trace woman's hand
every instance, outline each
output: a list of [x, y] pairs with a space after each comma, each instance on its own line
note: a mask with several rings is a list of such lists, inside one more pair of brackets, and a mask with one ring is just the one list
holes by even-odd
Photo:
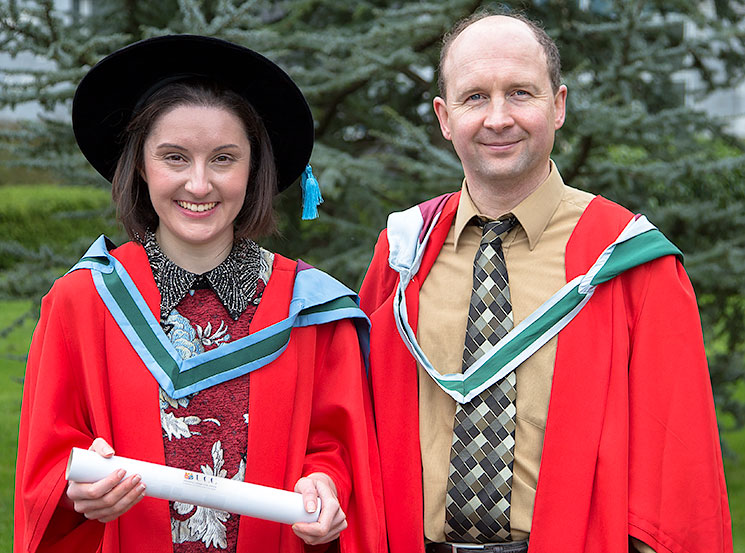
[[314, 513], [318, 504], [317, 498], [321, 499], [321, 511], [317, 522], [309, 523], [297, 523], [292, 526], [293, 532], [306, 543], [312, 545], [327, 543], [339, 537], [340, 532], [347, 527], [346, 515], [341, 508], [338, 500], [335, 484], [329, 476], [319, 472], [299, 479], [295, 486], [295, 491], [302, 494], [306, 512]]
[[[67, 488], [67, 496], [72, 503], [74, 510], [92, 520], [97, 520], [104, 523], [116, 519], [140, 501], [145, 495], [145, 485], [141, 482], [141, 478], [138, 474], [122, 480], [126, 473], [123, 469], [119, 469], [106, 477], [94, 483], [82, 483], [70, 481]], [[102, 438], [96, 438], [88, 449], [108, 458], [114, 455], [114, 449]]]

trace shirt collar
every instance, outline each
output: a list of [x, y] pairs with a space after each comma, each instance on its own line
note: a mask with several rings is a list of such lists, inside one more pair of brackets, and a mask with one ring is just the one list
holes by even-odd
[[236, 321], [247, 307], [250, 302], [255, 301], [254, 297], [261, 272], [261, 255], [259, 246], [251, 240], [242, 240], [234, 244], [229, 256], [216, 267], [201, 275], [190, 272], [178, 266], [162, 252], [152, 232], [148, 232], [143, 245], [147, 254], [156, 284], [161, 294], [161, 320], [164, 321], [181, 300], [193, 289], [209, 287], [213, 290], [232, 318]]
[[[550, 161], [550, 173], [541, 185], [511, 211], [517, 219], [527, 235], [529, 247], [531, 251], [535, 248], [559, 205], [564, 193], [564, 183], [553, 161]], [[462, 185], [461, 195], [454, 223], [454, 249], [457, 249], [459, 240], [465, 228], [475, 218], [487, 218], [475, 205], [468, 191], [466, 179]]]

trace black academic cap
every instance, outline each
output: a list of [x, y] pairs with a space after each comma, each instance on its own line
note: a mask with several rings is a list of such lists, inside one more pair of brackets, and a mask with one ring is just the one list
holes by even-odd
[[122, 134], [136, 107], [164, 84], [192, 77], [211, 79], [245, 97], [261, 117], [270, 137], [278, 173], [278, 186], [281, 191], [291, 185], [303, 172], [310, 158], [314, 137], [313, 121], [310, 109], [300, 89], [280, 67], [255, 51], [217, 38], [193, 35], [169, 35], [148, 39], [128, 45], [104, 58], [89, 71], [79, 84], [74, 97], [72, 111], [73, 130], [80, 149], [91, 164], [103, 176], [111, 182], [123, 146]]

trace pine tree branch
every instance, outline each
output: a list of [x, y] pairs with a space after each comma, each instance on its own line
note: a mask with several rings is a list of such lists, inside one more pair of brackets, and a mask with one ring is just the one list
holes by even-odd
[[125, 14], [125, 21], [124, 32], [134, 37], [138, 37], [140, 33], [139, 25], [136, 18], [136, 12], [138, 5], [138, 0], [124, 0]]
[[346, 87], [336, 92], [332, 97], [327, 108], [322, 116], [320, 117], [316, 131], [316, 136], [319, 138], [324, 136], [330, 124], [336, 117], [339, 107], [343, 102], [345, 98], [364, 87], [369, 81], [369, 78], [364, 78], [353, 82]]
[[[336, 118], [339, 108], [346, 98], [358, 91], [370, 82], [370, 76], [351, 83], [333, 95], [326, 110], [319, 120], [317, 129], [317, 136], [321, 137], [325, 135], [332, 121]], [[440, 42], [442, 35], [442, 30], [437, 28], [437, 32], [430, 34], [425, 38], [412, 45], [411, 50], [416, 53], [421, 53], [427, 50], [436, 44]], [[409, 67], [404, 66], [397, 69], [422, 86], [429, 87], [431, 83], [426, 81], [414, 73]], [[476, 11], [481, 5], [482, 1], [474, 0], [461, 16], [465, 17]]]
[[217, 11], [223, 14], [214, 20], [210, 25], [210, 30], [212, 34], [217, 35], [224, 30], [237, 26], [239, 21], [244, 17], [255, 4], [253, 0], [244, 2], [237, 8], [225, 0], [221, 0]]
[[577, 177], [589, 158], [593, 145], [593, 135], [586, 135], [581, 138], [577, 153], [574, 157], [573, 162], [568, 171], [562, 171], [562, 178], [566, 184], [571, 186], [574, 179]]
[[[371, 77], [370, 76], [354, 81], [338, 91], [332, 96], [324, 113], [319, 119], [316, 133], [318, 137], [324, 136], [331, 122], [336, 118], [339, 108], [346, 98], [358, 91], [370, 82]], [[422, 40], [412, 47], [412, 51], [419, 54], [439, 42], [441, 34], [431, 34], [426, 40]], [[427, 87], [431, 84], [417, 75], [407, 66], [400, 67], [393, 67], [409, 77], [416, 82]]]
[[50, 36], [49, 42], [52, 43], [58, 42], [59, 38], [57, 30], [57, 23], [58, 23], [53, 15], [54, 6], [54, 2], [51, 0], [46, 0], [43, 4], [43, 12], [44, 20], [46, 21]]

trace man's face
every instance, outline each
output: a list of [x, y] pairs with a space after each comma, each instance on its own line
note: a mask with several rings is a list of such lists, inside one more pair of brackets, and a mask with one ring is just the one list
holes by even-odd
[[466, 28], [452, 43], [443, 67], [447, 99], [435, 98], [434, 105], [444, 138], [451, 140], [461, 161], [470, 187], [522, 187], [532, 190], [546, 178], [549, 172], [549, 158], [553, 145], [555, 131], [562, 126], [565, 114], [566, 87], [562, 86], [555, 94], [551, 87], [545, 54], [531, 31], [524, 23], [507, 17], [496, 16], [483, 19]]

